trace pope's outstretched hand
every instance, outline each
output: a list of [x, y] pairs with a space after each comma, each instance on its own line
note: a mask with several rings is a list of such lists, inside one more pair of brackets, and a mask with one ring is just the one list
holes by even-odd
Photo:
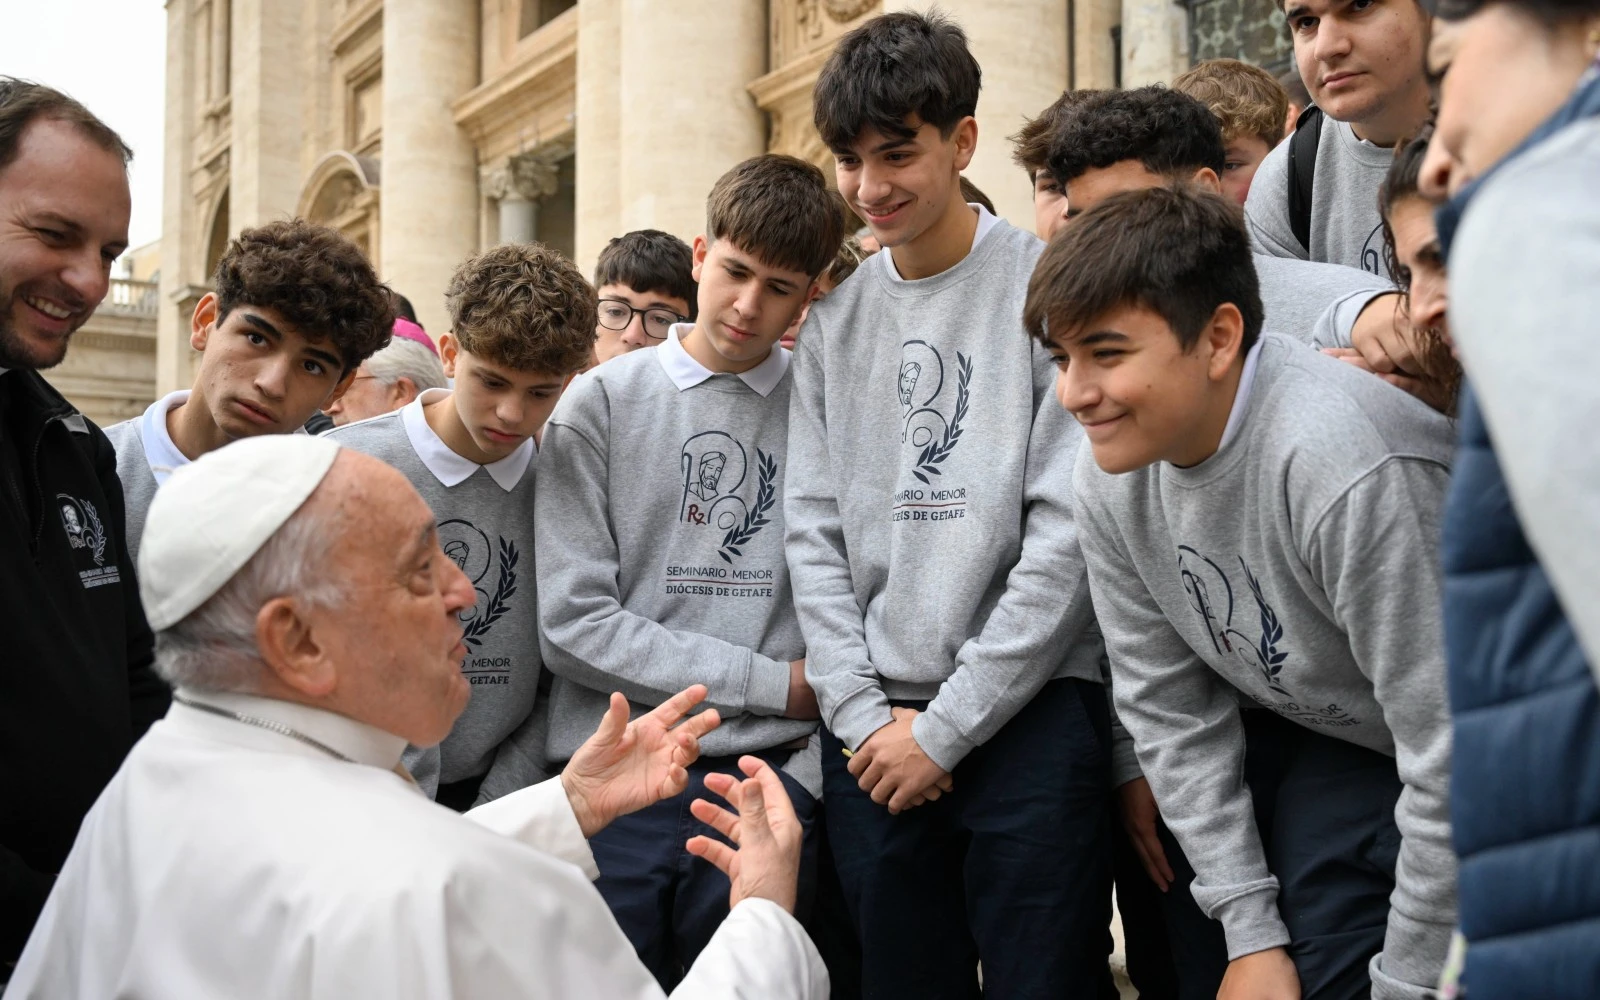
[[693, 685], [630, 723], [627, 699], [620, 693], [612, 693], [609, 707], [596, 732], [572, 756], [560, 778], [584, 836], [591, 837], [617, 818], [683, 792], [688, 782], [687, 767], [699, 757], [699, 739], [721, 724], [717, 710], [710, 709], [685, 718], [708, 695], [705, 685]]
[[730, 908], [747, 898], [766, 898], [793, 914], [796, 901], [803, 830], [780, 778], [768, 764], [756, 757], [743, 756], [738, 764], [749, 779], [740, 782], [727, 773], [707, 773], [705, 787], [727, 800], [736, 811], [727, 810], [701, 798], [691, 802], [691, 814], [728, 839], [735, 847], [708, 836], [697, 836], [687, 841], [687, 850], [719, 867], [731, 880]]

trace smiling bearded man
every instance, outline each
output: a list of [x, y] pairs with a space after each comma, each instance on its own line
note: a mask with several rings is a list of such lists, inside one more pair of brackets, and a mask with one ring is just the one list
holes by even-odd
[[[291, 434], [238, 441], [176, 471], [153, 501], [140, 560], [142, 594], [157, 634], [157, 667], [176, 687], [171, 712], [140, 742], [90, 813], [10, 984], [8, 997], [105, 996], [332, 998], [660, 997], [661, 992], [589, 882], [598, 873], [586, 840], [614, 819], [684, 790], [700, 739], [720, 721], [713, 710], [683, 718], [707, 693], [698, 684], [630, 723], [625, 699], [615, 693], [597, 732], [574, 754], [562, 777], [509, 794], [463, 817], [426, 799], [399, 764], [404, 746], [437, 744], [468, 702], [459, 613], [474, 602], [473, 584], [440, 549], [433, 514], [400, 472], [326, 439]], [[707, 783], [741, 810], [737, 816], [698, 800], [694, 815], [735, 844], [695, 836], [688, 848], [732, 875], [732, 912], [677, 991], [682, 996], [824, 997], [829, 983], [821, 959], [792, 915], [802, 834], [776, 773], [746, 757], [744, 779]]]
[[0, 681], [0, 874], [0, 981], [23, 945], [85, 814], [143, 729], [166, 708], [167, 689], [151, 671], [151, 635], [141, 610], [124, 535], [123, 499], [110, 442], [38, 373], [61, 362], [72, 336], [108, 293], [110, 265], [126, 246], [130, 206], [126, 144], [82, 105], [47, 87], [0, 76], [0, 553], [0, 606], [6, 609], [6, 668]]

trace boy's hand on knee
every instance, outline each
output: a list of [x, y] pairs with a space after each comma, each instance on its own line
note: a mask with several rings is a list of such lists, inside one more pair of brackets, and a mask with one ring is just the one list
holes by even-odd
[[1301, 992], [1297, 972], [1285, 948], [1278, 947], [1246, 955], [1232, 961], [1228, 965], [1216, 1000], [1300, 1000]]
[[1175, 875], [1167, 859], [1157, 831], [1159, 815], [1156, 803], [1147, 779], [1141, 777], [1124, 783], [1117, 789], [1122, 821], [1144, 869], [1161, 891], [1166, 892], [1175, 880]]

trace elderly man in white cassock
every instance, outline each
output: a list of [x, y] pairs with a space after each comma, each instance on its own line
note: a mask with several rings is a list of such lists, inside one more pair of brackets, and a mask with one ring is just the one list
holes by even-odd
[[[718, 724], [715, 711], [689, 714], [706, 690], [696, 686], [630, 723], [622, 695], [561, 776], [459, 815], [421, 795], [399, 764], [403, 747], [440, 742], [468, 700], [459, 613], [475, 603], [474, 586], [439, 546], [430, 510], [401, 474], [376, 460], [308, 436], [266, 436], [231, 444], [174, 473], [152, 505], [139, 562], [142, 595], [157, 638], [157, 666], [176, 689], [170, 713], [137, 744], [88, 816], [12, 978], [6, 997], [205, 998], [642, 998], [662, 995], [591, 883], [597, 871], [586, 840], [615, 818], [682, 791], [701, 736]], [[793, 910], [801, 829], [775, 772], [747, 757], [744, 781], [706, 779], [736, 812], [698, 800], [693, 813], [729, 840], [696, 836], [688, 848], [730, 874], [732, 912], [673, 995], [688, 997], [826, 997], [827, 972]]]

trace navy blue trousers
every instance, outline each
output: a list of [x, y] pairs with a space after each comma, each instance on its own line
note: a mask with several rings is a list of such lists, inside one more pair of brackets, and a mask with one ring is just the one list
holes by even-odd
[[[953, 794], [895, 816], [870, 800], [847, 770], [840, 740], [824, 731], [823, 766], [828, 835], [846, 902], [862, 944], [862, 996], [870, 1000], [972, 998], [980, 995], [977, 967], [983, 963], [982, 995], [1015, 998], [1098, 998], [1108, 978], [1111, 863], [1109, 796], [1109, 720], [1104, 689], [1100, 684], [1067, 679], [1049, 682], [995, 737], [956, 765]], [[921, 709], [925, 703], [895, 703]]]
[[[723, 800], [705, 790], [705, 775], [714, 772], [745, 778], [737, 766], [738, 756], [702, 758], [689, 767], [689, 785], [683, 793], [616, 820], [589, 841], [600, 873], [596, 886], [641, 959], [667, 992], [680, 981], [727, 915], [730, 886], [727, 877], [712, 864], [687, 852], [685, 843], [700, 834], [726, 840], [691, 815], [688, 804], [697, 797], [721, 804]], [[814, 887], [817, 862], [817, 802], [797, 781], [778, 770], [805, 832], [796, 918], [806, 921]], [[791, 754], [786, 750], [754, 753], [777, 769]]]
[[1393, 815], [1402, 786], [1393, 757], [1322, 734], [1261, 709], [1244, 712], [1247, 744], [1246, 773], [1270, 869], [1280, 880], [1279, 910], [1292, 938], [1289, 951], [1299, 974], [1303, 1000], [1357, 1000], [1371, 995], [1368, 961], [1382, 950], [1401, 837]]
[[1134, 849], [1131, 838], [1119, 825], [1114, 835], [1115, 876], [1118, 906], [1123, 927], [1128, 975], [1142, 1000], [1214, 1000], [1227, 965], [1225, 940], [1220, 923], [1205, 916], [1190, 891], [1194, 873], [1176, 840], [1158, 819], [1158, 834], [1176, 879], [1163, 893], [1146, 873]]

